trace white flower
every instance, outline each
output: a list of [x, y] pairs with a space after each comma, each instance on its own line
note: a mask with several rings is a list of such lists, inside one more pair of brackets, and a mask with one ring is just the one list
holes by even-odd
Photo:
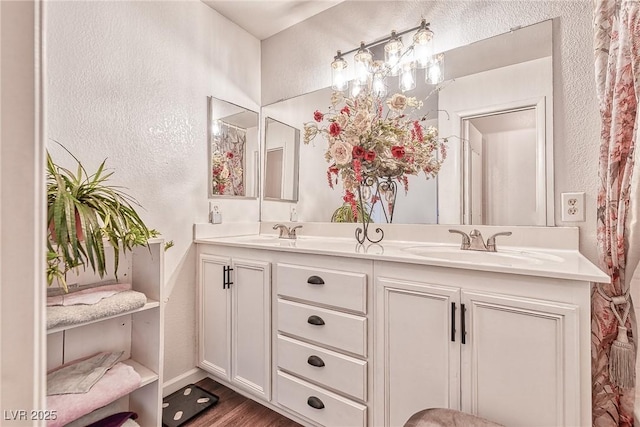
[[407, 97], [401, 94], [395, 93], [389, 100], [388, 98], [386, 102], [389, 108], [393, 111], [399, 113], [403, 112], [408, 105], [407, 101]]
[[222, 179], [226, 179], [229, 177], [230, 173], [228, 168], [226, 164], [224, 164], [221, 173], [220, 171], [220, 176]]
[[359, 110], [356, 114], [353, 120], [353, 124], [356, 130], [361, 133], [368, 132], [371, 128], [371, 119], [368, 113], [363, 110]]
[[352, 159], [352, 152], [351, 154], [352, 149], [349, 145], [341, 141], [336, 141], [330, 148], [330, 153], [337, 165], [344, 165], [349, 163]]
[[348, 120], [349, 120], [347, 115], [343, 113], [340, 113], [336, 118], [336, 123], [343, 129], [347, 126]]

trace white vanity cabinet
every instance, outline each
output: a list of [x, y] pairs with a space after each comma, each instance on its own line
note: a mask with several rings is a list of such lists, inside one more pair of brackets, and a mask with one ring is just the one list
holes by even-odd
[[252, 253], [245, 251], [235, 251], [228, 248], [206, 245], [198, 245], [198, 307], [199, 331], [198, 366], [222, 381], [235, 385], [252, 394], [265, 400], [269, 400], [271, 393], [271, 263], [260, 258], [260, 253]]
[[585, 425], [590, 422], [589, 299], [590, 283], [466, 270], [381, 262], [376, 264], [376, 289], [375, 412], [374, 426], [402, 426], [411, 415], [425, 408], [440, 407], [456, 409], [475, 414], [509, 426], [570, 426]]
[[368, 411], [371, 361], [370, 313], [371, 297], [368, 286], [372, 271], [372, 263], [367, 260], [342, 259], [334, 257], [284, 254], [279, 256], [275, 270], [274, 281], [276, 309], [274, 313], [274, 333], [276, 344], [274, 353], [276, 374], [275, 389], [276, 403], [315, 425], [332, 426], [342, 425], [364, 427], [370, 422]]

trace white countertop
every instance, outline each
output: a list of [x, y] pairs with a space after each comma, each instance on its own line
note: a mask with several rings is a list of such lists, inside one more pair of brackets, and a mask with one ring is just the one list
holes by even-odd
[[496, 253], [461, 250], [458, 245], [445, 244], [441, 243], [392, 240], [384, 240], [377, 244], [358, 244], [354, 238], [303, 236], [295, 240], [279, 239], [275, 235], [255, 234], [239, 236], [196, 238], [195, 243], [288, 252], [359, 258], [383, 261], [401, 262], [434, 266], [562, 279], [609, 283], [610, 278], [577, 250], [564, 250], [533, 247], [499, 246]]

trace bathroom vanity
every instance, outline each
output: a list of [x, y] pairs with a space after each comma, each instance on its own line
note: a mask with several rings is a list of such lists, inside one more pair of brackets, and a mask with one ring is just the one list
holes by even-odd
[[[262, 234], [212, 238], [196, 231], [198, 251], [199, 366], [217, 380], [306, 425], [337, 426], [401, 426], [414, 412], [431, 407], [452, 408], [472, 413], [509, 426], [569, 426], [589, 424], [591, 416], [590, 343], [590, 282], [608, 282], [608, 277], [577, 251], [577, 228], [509, 228], [515, 235], [498, 241], [498, 252], [460, 251], [459, 236], [449, 235], [445, 226], [428, 226], [430, 239], [418, 232], [401, 232], [377, 245], [358, 245], [342, 227], [339, 231], [312, 235], [323, 227], [310, 225], [297, 239], [278, 238], [268, 222], [261, 225]], [[486, 236], [506, 228], [482, 227]], [[555, 233], [553, 239], [546, 239], [545, 233]], [[547, 248], [544, 241], [554, 242]]]

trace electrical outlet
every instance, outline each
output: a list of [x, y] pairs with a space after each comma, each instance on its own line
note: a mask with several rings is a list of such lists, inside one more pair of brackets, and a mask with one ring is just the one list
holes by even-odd
[[561, 193], [562, 211], [562, 222], [581, 222], [585, 221], [585, 192], [578, 192], [574, 193]]

